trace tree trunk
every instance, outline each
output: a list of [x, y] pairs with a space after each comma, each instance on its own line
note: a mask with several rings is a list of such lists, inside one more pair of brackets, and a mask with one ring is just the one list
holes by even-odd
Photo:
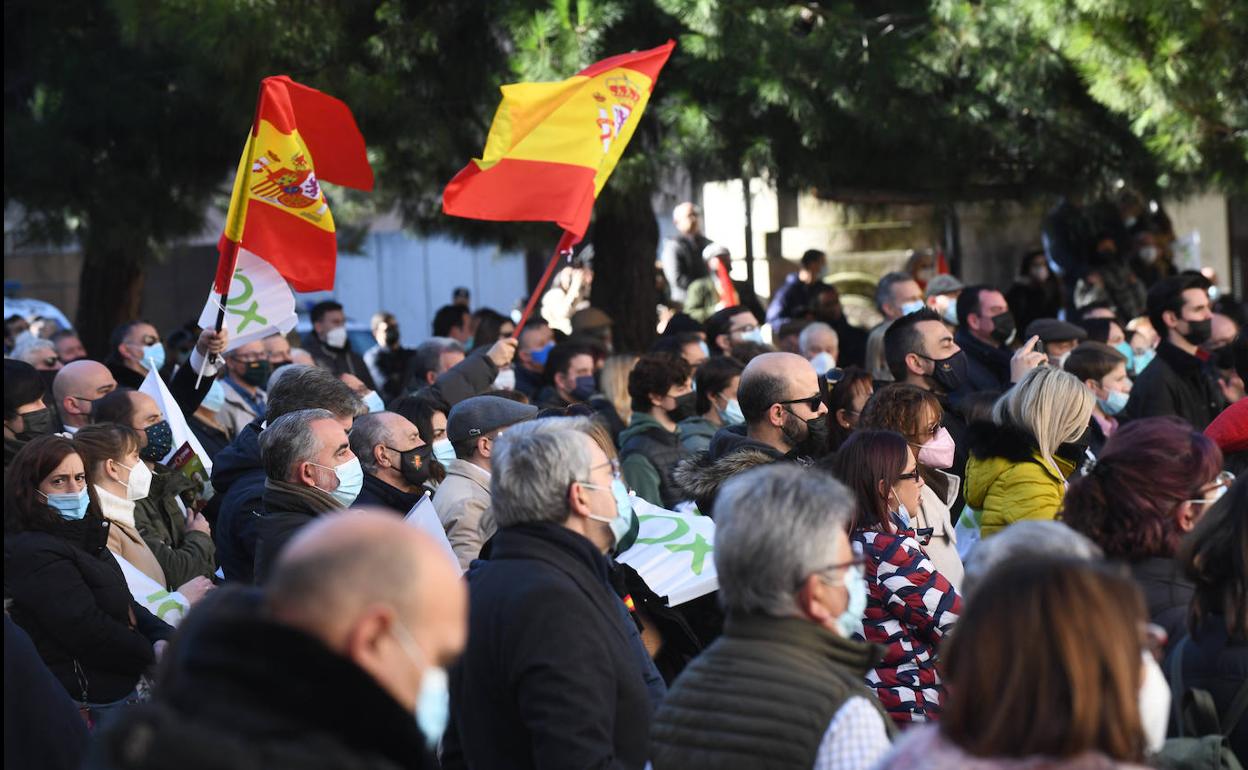
[[613, 337], [615, 351], [643, 353], [649, 349], [656, 335], [658, 297], [655, 282], [655, 265], [658, 242], [658, 226], [654, 216], [648, 189], [633, 191], [620, 187], [607, 189], [596, 203], [596, 217], [592, 240], [594, 251], [594, 279], [591, 294], [591, 304], [607, 313], [614, 320]]
[[110, 353], [109, 339], [112, 332], [119, 324], [139, 318], [143, 286], [143, 267], [148, 249], [142, 238], [123, 243], [124, 236], [116, 237], [110, 232], [96, 234], [89, 229], [87, 237], [83, 239], [84, 258], [81, 276], [76, 330], [89, 355], [101, 361]]

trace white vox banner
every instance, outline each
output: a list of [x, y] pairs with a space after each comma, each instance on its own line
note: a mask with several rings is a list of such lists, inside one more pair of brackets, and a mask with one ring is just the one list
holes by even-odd
[[138, 390], [154, 399], [170, 426], [172, 437], [172, 448], [168, 455], [159, 461], [165, 464], [170, 464], [189, 475], [200, 472], [196, 467], [186, 468], [190, 455], [182, 450], [185, 445], [197, 456], [203, 469], [203, 478], [196, 479], [206, 486], [212, 469], [212, 463], [209, 456], [187, 424], [183, 411], [168, 389], [156, 370], [150, 370]]
[[662, 509], [634, 495], [631, 499], [634, 511], [640, 522], [638, 538], [635, 544], [617, 557], [617, 561], [627, 564], [637, 571], [656, 594], [667, 597], [669, 606], [679, 605], [718, 590], [718, 582], [713, 553], [715, 525], [713, 520], [705, 516]]
[[444, 550], [455, 569], [460, 570], [458, 559], [450, 545], [449, 540], [433, 505], [430, 495], [426, 492], [405, 516], [405, 522], [423, 531], [428, 535]]
[[[276, 333], [285, 334], [295, 327], [297, 320], [294, 295], [282, 277], [268, 262], [248, 251], [241, 249], [225, 306], [224, 325], [229, 333], [228, 351]], [[201, 328], [215, 328], [221, 298], [211, 290], [198, 323]]]

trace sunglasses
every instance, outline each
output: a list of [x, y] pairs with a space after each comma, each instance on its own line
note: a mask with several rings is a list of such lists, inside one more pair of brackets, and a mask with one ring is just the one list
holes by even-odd
[[822, 402], [822, 398], [820, 394], [815, 394], [811, 396], [797, 399], [786, 400], [775, 402], [781, 405], [802, 404], [806, 404], [809, 409], [813, 412], [817, 412]]

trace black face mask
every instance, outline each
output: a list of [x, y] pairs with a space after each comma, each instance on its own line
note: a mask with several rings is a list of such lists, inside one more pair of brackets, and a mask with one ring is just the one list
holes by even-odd
[[1061, 444], [1055, 452], [1057, 456], [1075, 463], [1077, 469], [1086, 459], [1086, 452], [1090, 443], [1091, 431], [1088, 425], [1078, 437], [1069, 442]]
[[400, 451], [391, 447], [384, 447], [400, 455], [400, 472], [406, 482], [414, 487], [421, 487], [429, 478], [431, 462], [432, 445], [426, 444], [407, 451]]
[[1198, 346], [1208, 341], [1212, 335], [1212, 319], [1205, 319], [1200, 321], [1194, 321], [1188, 320], [1189, 331], [1182, 335], [1185, 340], [1194, 345]]
[[667, 411], [669, 418], [678, 423], [696, 414], [696, 393], [691, 391], [674, 399], [676, 404], [675, 408]]
[[786, 412], [794, 418], [793, 423], [804, 423], [806, 428], [804, 436], [795, 435], [795, 431], [790, 430], [791, 421], [787, 420], [782, 430], [787, 443], [794, 448], [797, 454], [804, 456], [817, 458], [827, 453], [830, 430], [827, 420], [827, 415], [822, 415], [808, 419], [800, 418], [786, 407]]
[[147, 444], [140, 452], [140, 457], [144, 460], [155, 462], [161, 462], [172, 449], [173, 436], [170, 424], [165, 419], [146, 428]]
[[400, 336], [399, 328], [396, 326], [387, 326], [384, 337], [386, 346], [391, 347], [397, 346], [399, 342]]
[[20, 440], [25, 442], [41, 436], [50, 435], [56, 432], [59, 427], [51, 409], [45, 408], [23, 414], [24, 430], [15, 436]]
[[947, 394], [958, 390], [967, 379], [967, 360], [965, 352], [961, 350], [944, 359], [933, 359], [918, 353], [921, 357], [933, 362], [934, 368], [932, 373], [927, 375], [940, 390]]
[[272, 372], [272, 369], [268, 361], [257, 361], [248, 363], [242, 375], [242, 380], [246, 383], [256, 388], [265, 387]]
[[993, 325], [991, 336], [999, 345], [1003, 345], [1007, 344], [1016, 331], [1015, 319], [1008, 310], [1002, 313], [992, 317]]

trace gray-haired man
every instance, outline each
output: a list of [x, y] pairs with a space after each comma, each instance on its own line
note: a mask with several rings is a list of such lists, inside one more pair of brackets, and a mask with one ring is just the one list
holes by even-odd
[[491, 481], [492, 509], [500, 531], [493, 538], [490, 559], [473, 562], [468, 574], [470, 605], [469, 643], [460, 665], [451, 674], [452, 727], [447, 732], [442, 760], [444, 768], [604, 767], [642, 768], [646, 759], [646, 742], [653, 708], [637, 650], [641, 640], [625, 606], [608, 583], [606, 554], [629, 529], [633, 515], [616, 466], [587, 434], [587, 419], [554, 418], [511, 426], [499, 439], [493, 451]]
[[678, 679], [656, 715], [651, 732], [651, 758], [655, 769], [791, 767], [847, 770], [872, 766], [888, 747], [891, 727], [863, 682], [867, 670], [879, 656], [879, 648], [847, 638], [860, 624], [866, 601], [866, 583], [849, 544], [846, 528], [854, 502], [849, 490], [831, 477], [791, 464], [769, 464], [738, 475], [722, 486], [717, 503], [714, 558], [718, 575], [720, 601], [726, 612], [724, 634], [690, 664]]

